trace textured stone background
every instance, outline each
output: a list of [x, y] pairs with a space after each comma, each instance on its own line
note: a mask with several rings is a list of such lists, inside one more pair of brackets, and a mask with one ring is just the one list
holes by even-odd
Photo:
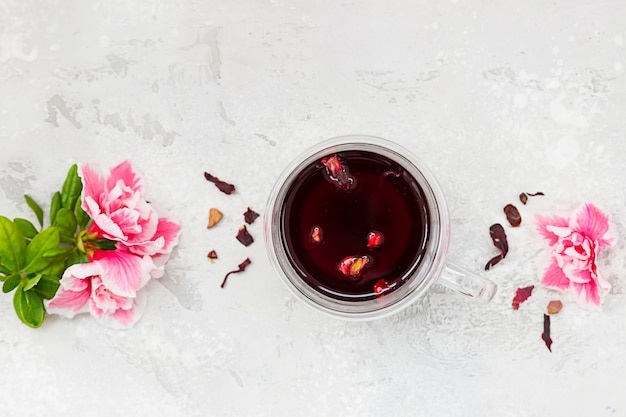
[[[14, 315], [10, 296], [0, 296], [0, 414], [16, 416], [393, 416], [626, 416], [623, 383], [626, 378], [625, 232], [626, 200], [624, 192], [626, 80], [626, 3], [619, 1], [373, 1], [242, 0], [238, 1], [66, 1], [0, 0], [0, 212], [10, 217], [26, 215], [24, 192], [45, 203], [60, 185], [71, 162], [91, 162], [107, 167], [129, 158], [146, 179], [149, 199], [182, 223], [182, 238], [163, 278], [148, 285], [149, 305], [144, 318], [130, 331], [111, 331], [85, 316], [71, 320], [49, 317], [39, 331], [24, 327]], [[295, 300], [276, 278], [265, 255], [260, 220], [249, 228], [257, 241], [246, 249], [233, 238], [247, 206], [262, 212], [275, 178], [293, 157], [320, 139], [351, 133], [364, 133], [390, 138], [410, 148], [433, 169], [447, 196], [452, 222], [451, 258], [477, 273], [495, 253], [487, 229], [492, 223], [505, 221], [501, 209], [522, 191], [546, 192], [520, 208], [524, 220], [521, 229], [507, 229], [511, 249], [507, 258], [486, 274], [501, 286], [491, 305], [478, 307], [437, 286], [422, 300], [398, 315], [371, 323], [348, 323], [321, 316]], [[543, 245], [530, 225], [533, 214], [568, 213], [587, 200], [610, 213], [622, 241], [602, 254], [599, 265], [613, 286], [602, 312], [587, 312], [566, 298], [564, 310], [552, 319], [553, 354], [541, 343], [542, 313], [553, 294], [541, 288], [516, 312], [509, 306], [516, 287], [537, 283]], [[239, 194], [228, 197], [202, 179], [205, 169], [237, 184]], [[245, 274], [234, 276], [225, 290], [219, 288], [222, 276], [248, 256], [254, 261]], [[205, 230], [208, 208], [219, 207], [227, 216], [217, 229]], [[212, 265], [204, 256], [215, 247], [221, 258]]]

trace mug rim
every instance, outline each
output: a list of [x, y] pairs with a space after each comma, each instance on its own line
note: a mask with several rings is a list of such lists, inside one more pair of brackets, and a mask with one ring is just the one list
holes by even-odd
[[[367, 320], [385, 317], [404, 309], [422, 296], [439, 277], [444, 269], [449, 241], [449, 216], [444, 195], [435, 177], [425, 164], [410, 151], [401, 145], [390, 140], [368, 135], [343, 135], [321, 141], [303, 151], [285, 167], [275, 183], [269, 196], [264, 216], [264, 231], [266, 248], [271, 263], [283, 283], [294, 296], [316, 310], [331, 316], [351, 320]], [[426, 250], [419, 266], [404, 283], [395, 290], [380, 298], [362, 301], [341, 300], [326, 295], [315, 289], [299, 275], [289, 260], [282, 239], [281, 216], [286, 194], [295, 178], [303, 169], [322, 157], [337, 152], [360, 149], [380, 154], [393, 160], [409, 172], [420, 185], [427, 200], [429, 216], [429, 236]]]

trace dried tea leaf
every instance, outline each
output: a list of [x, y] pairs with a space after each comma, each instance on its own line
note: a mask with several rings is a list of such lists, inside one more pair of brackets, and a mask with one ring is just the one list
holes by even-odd
[[226, 194], [233, 194], [236, 190], [234, 185], [225, 182], [205, 171], [204, 175], [205, 179], [210, 182], [214, 183], [217, 188], [221, 191]]
[[552, 315], [560, 312], [563, 306], [562, 302], [559, 300], [552, 300], [548, 303], [547, 308], [547, 310], [548, 314]]
[[248, 207], [246, 212], [242, 215], [244, 215], [244, 219], [247, 224], [251, 224], [260, 216], [259, 214]]
[[237, 240], [241, 242], [244, 246], [248, 246], [254, 242], [253, 238], [248, 231], [245, 225], [244, 226], [240, 228], [236, 236]]
[[231, 271], [226, 274], [221, 285], [221, 288], [224, 288], [226, 284], [227, 280], [230, 275], [239, 273], [244, 271], [249, 264], [251, 264], [251, 260], [247, 257], [242, 263], [238, 265], [238, 269], [236, 270]]
[[542, 339], [545, 343], [550, 352], [551, 352], [552, 339], [551, 340], [550, 333], [550, 316], [546, 314], [544, 314], [544, 323], [543, 325], [544, 329], [542, 335]]
[[217, 259], [218, 257], [217, 252], [214, 250], [212, 250], [208, 252], [207, 257], [212, 260]]
[[537, 192], [533, 193], [526, 193], [527, 195], [532, 197], [537, 196], [542, 196], [546, 195], [542, 192]]
[[528, 286], [530, 287], [519, 288], [517, 289], [514, 297], [512, 302], [512, 306], [514, 310], [518, 310], [521, 303], [525, 302], [532, 294], [532, 292], [534, 288], [534, 286]]
[[503, 209], [507, 219], [510, 224], [514, 227], [518, 227], [521, 223], [521, 216], [518, 210], [515, 206], [511, 204], [507, 204]]
[[485, 270], [489, 270], [493, 266], [500, 262], [505, 257], [508, 252], [508, 244], [506, 234], [501, 224], [497, 223], [490, 227], [490, 235], [492, 239], [494, 245], [501, 253], [489, 260], [485, 267]]
[[208, 221], [207, 228], [211, 228], [218, 224], [219, 223], [223, 217], [223, 215], [219, 210], [215, 208], [211, 208], [209, 211], [209, 217]]

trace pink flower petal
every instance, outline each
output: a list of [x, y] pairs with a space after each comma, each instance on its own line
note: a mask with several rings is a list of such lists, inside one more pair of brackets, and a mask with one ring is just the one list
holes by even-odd
[[47, 314], [58, 314], [70, 318], [77, 314], [86, 310], [85, 308], [90, 296], [91, 290], [90, 281], [88, 277], [93, 270], [93, 264], [75, 264], [66, 269], [60, 283], [61, 284], [55, 296], [50, 301], [44, 300]]
[[600, 241], [609, 229], [609, 225], [608, 216], [603, 213], [602, 211], [592, 204], [588, 203], [583, 206], [572, 219], [570, 226], [575, 230], [595, 241]]
[[546, 287], [555, 289], [563, 291], [567, 290], [570, 286], [570, 282], [569, 278], [565, 275], [562, 269], [557, 264], [556, 260], [552, 260], [551, 264], [549, 266], [546, 270], [541, 280], [541, 284]]
[[111, 291], [117, 295], [125, 297], [131, 297], [135, 296], [137, 290], [144, 286], [150, 278], [150, 271], [156, 267], [151, 258], [147, 256], [142, 257], [122, 250], [109, 250], [107, 251], [96, 251], [92, 259], [100, 265], [102, 272], [101, 276], [103, 284]]
[[577, 297], [577, 300], [579, 304], [585, 307], [592, 307], [594, 306], [599, 307], [602, 301], [596, 281], [590, 281], [587, 283], [582, 284], [578, 283], [572, 283], [571, 287]]
[[99, 201], [101, 196], [105, 190], [104, 180], [100, 174], [92, 169], [89, 165], [85, 164], [80, 166], [79, 175], [81, 177], [83, 185], [83, 200], [82, 207], [87, 213], [91, 213], [85, 203], [85, 198], [90, 197], [94, 201]]
[[548, 229], [554, 230], [553, 227], [569, 227], [569, 220], [565, 218], [557, 216], [550, 217], [546, 217], [538, 215], [535, 218], [535, 223], [536, 229], [544, 238], [548, 240], [551, 246], [555, 244], [559, 239], [560, 236], [554, 233], [555, 232]]
[[132, 299], [132, 307], [125, 309], [117, 309], [113, 314], [95, 315], [94, 316], [100, 323], [107, 327], [115, 329], [127, 329], [131, 327], [142, 317], [147, 305], [147, 298], [143, 291], [140, 291], [135, 298]]
[[124, 184], [136, 192], [141, 192], [143, 187], [143, 181], [134, 171], [130, 162], [126, 160], [111, 169], [107, 181], [107, 189], [112, 190], [115, 188], [119, 180], [122, 180]]
[[165, 240], [163, 248], [160, 251], [161, 254], [170, 253], [173, 249], [178, 243], [178, 236], [180, 231], [180, 227], [178, 224], [171, 221], [165, 218], [160, 218], [158, 222], [158, 226], [154, 237], [163, 237]]

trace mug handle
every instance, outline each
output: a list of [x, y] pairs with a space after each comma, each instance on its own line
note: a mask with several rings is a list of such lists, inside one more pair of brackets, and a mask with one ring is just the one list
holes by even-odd
[[485, 303], [489, 303], [494, 297], [497, 291], [498, 287], [495, 283], [488, 279], [478, 276], [455, 264], [448, 262], [445, 267], [441, 276], [439, 283], [469, 298]]

